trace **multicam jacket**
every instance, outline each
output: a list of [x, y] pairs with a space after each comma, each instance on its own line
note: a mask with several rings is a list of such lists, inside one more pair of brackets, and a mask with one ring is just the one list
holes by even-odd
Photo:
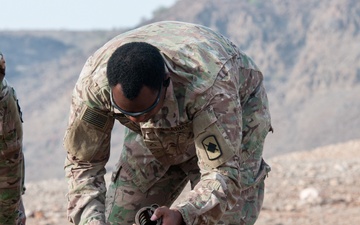
[[24, 172], [24, 165], [22, 149], [22, 140], [23, 136], [21, 112], [16, 96], [15, 90], [8, 83], [4, 78], [0, 84], [0, 224], [7, 225], [20, 224], [25, 215], [22, 208], [21, 196], [24, 190], [23, 186]]
[[[184, 203], [175, 206], [181, 213], [186, 224], [204, 224], [204, 220], [216, 222], [226, 210], [231, 209], [236, 203], [242, 191], [262, 180], [270, 169], [262, 163], [263, 140], [270, 129], [270, 119], [266, 94], [262, 84], [263, 76], [253, 61], [223, 36], [203, 26], [177, 22], [158, 22], [124, 33], [111, 40], [92, 55], [87, 61], [74, 88], [68, 128], [64, 138], [64, 145], [68, 153], [65, 168], [69, 183], [68, 199], [69, 203], [68, 219], [76, 224], [99, 224], [105, 224], [104, 207], [106, 189], [104, 181], [105, 168], [110, 152], [110, 137], [118, 138], [116, 133], [111, 133], [115, 119], [127, 127], [127, 134], [124, 142], [122, 164], [129, 176], [133, 177], [133, 182], [144, 192], [156, 183], [157, 178], [162, 176], [171, 165], [182, 163], [197, 155], [202, 177], [195, 191]], [[110, 99], [110, 89], [106, 76], [107, 60], [118, 47], [129, 42], [146, 42], [157, 47], [165, 58], [166, 66], [170, 73], [171, 83], [167, 91], [164, 106], [151, 120], [137, 124], [131, 121], [112, 107]], [[136, 155], [142, 155], [142, 161], [137, 160]]]

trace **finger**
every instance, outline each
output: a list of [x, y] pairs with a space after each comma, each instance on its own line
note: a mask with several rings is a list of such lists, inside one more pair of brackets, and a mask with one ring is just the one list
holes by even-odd
[[151, 216], [150, 220], [153, 221], [154, 221], [161, 217], [161, 214], [155, 214], [156, 210], [152, 216]]
[[160, 218], [164, 215], [165, 211], [165, 208], [164, 207], [160, 207], [156, 209], [150, 219], [150, 220], [154, 221]]

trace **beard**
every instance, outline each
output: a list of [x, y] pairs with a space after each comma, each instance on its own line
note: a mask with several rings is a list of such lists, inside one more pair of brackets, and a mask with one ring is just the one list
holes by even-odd
[[5, 75], [5, 68], [1, 68], [0, 66], [0, 73], [1, 75]]

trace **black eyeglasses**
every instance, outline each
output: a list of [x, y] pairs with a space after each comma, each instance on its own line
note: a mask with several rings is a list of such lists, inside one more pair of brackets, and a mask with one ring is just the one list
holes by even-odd
[[114, 108], [115, 108], [125, 115], [127, 116], [136, 117], [140, 116], [149, 112], [155, 108], [158, 104], [160, 102], [160, 98], [162, 91], [163, 85], [166, 89], [169, 85], [170, 81], [170, 77], [163, 81], [163, 82], [158, 93], [157, 98], [153, 104], [148, 108], [142, 111], [138, 112], [129, 112], [120, 108], [115, 102], [113, 98], [113, 95], [111, 90], [110, 93], [111, 97], [110, 95], [111, 102]]

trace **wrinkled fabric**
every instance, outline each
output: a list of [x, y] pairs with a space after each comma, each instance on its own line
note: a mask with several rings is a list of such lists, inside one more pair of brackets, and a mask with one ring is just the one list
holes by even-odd
[[21, 197], [24, 191], [24, 159], [22, 149], [22, 142], [23, 136], [21, 112], [16, 96], [15, 91], [8, 83], [5, 78], [3, 79], [0, 86], [0, 167], [0, 225], [21, 225], [25, 218], [25, 214]]
[[[82, 70], [73, 92], [69, 123], [64, 139], [64, 146], [68, 153], [65, 165], [66, 176], [69, 184], [68, 199], [68, 220], [76, 224], [133, 224], [136, 212], [141, 208], [155, 203], [170, 206], [180, 193], [189, 180], [193, 189], [182, 202], [172, 207], [182, 214], [185, 224], [253, 224], [258, 216], [262, 203], [265, 178], [270, 169], [263, 159], [262, 154], [265, 138], [271, 127], [267, 96], [263, 83], [263, 75], [251, 58], [237, 48], [231, 41], [206, 27], [180, 22], [158, 22], [121, 34], [111, 40], [89, 57]], [[113, 108], [110, 99], [110, 89], [106, 76], [106, 67], [108, 59], [117, 48], [125, 43], [142, 41], [151, 44], [160, 50], [170, 74], [171, 80], [162, 109], [147, 122], [134, 123]], [[110, 156], [110, 138], [121, 138], [112, 131], [115, 119], [125, 126], [124, 145], [108, 191], [104, 183], [105, 166]]]

